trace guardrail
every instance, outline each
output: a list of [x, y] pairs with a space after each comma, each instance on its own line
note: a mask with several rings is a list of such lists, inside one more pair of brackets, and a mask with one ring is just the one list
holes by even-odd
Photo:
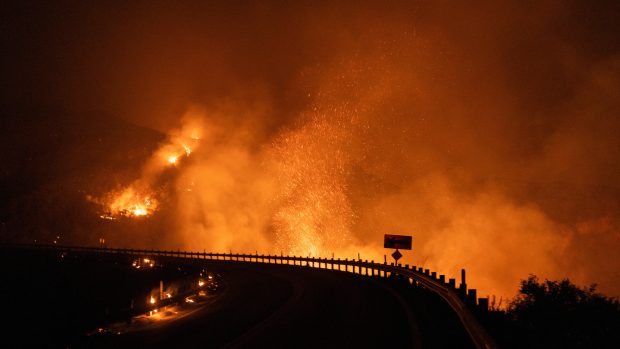
[[385, 277], [392, 275], [400, 275], [409, 279], [411, 283], [417, 284], [430, 290], [442, 297], [455, 312], [477, 348], [482, 349], [490, 349], [498, 347], [473, 314], [470, 308], [483, 312], [488, 311], [488, 298], [477, 298], [475, 289], [467, 289], [465, 281], [465, 271], [462, 269], [462, 281], [457, 289], [455, 279], [446, 280], [444, 275], [439, 275], [421, 267], [397, 264], [377, 263], [373, 261], [364, 260], [334, 259], [295, 256], [223, 253], [155, 250], [95, 247], [66, 246], [54, 245], [19, 245], [11, 244], [4, 247], [49, 250], [64, 252], [87, 252], [155, 257], [170, 257], [212, 261], [258, 263], [299, 266], [330, 270], [337, 270], [361, 275]]

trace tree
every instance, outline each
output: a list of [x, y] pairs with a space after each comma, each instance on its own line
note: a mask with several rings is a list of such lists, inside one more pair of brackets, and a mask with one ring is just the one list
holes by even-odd
[[560, 348], [584, 348], [613, 347], [620, 348], [620, 304], [617, 299], [610, 298], [596, 292], [596, 284], [592, 285], [588, 288], [581, 288], [573, 284], [567, 279], [556, 281], [545, 280], [541, 283], [535, 275], [531, 275], [528, 279], [522, 281], [518, 296], [509, 304], [508, 315], [513, 321], [517, 332], [514, 337], [519, 343], [513, 343], [519, 346], [529, 347]]

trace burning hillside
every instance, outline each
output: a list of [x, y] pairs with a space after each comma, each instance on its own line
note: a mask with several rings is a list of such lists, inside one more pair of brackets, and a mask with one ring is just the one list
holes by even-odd
[[[404, 255], [403, 263], [422, 265], [452, 276], [465, 266], [482, 293], [512, 294], [520, 279], [531, 273], [550, 278], [568, 277], [580, 284], [600, 282], [602, 291], [620, 295], [620, 262], [616, 252], [620, 243], [620, 161], [620, 46], [617, 2], [526, 3], [519, 1], [446, 2], [398, 1], [291, 2], [287, 7], [268, 2], [194, 2], [171, 5], [128, 2], [93, 8], [86, 1], [70, 11], [61, 6], [10, 8], [4, 24], [8, 26], [4, 100], [6, 105], [57, 104], [83, 113], [66, 123], [75, 134], [48, 132], [51, 121], [22, 123], [17, 116], [3, 140], [5, 183], [2, 220], [10, 237], [61, 236], [70, 230], [75, 242], [95, 242], [103, 235], [110, 244], [223, 251], [307, 254], [383, 260], [381, 240], [384, 233], [413, 235], [413, 251]], [[114, 140], [101, 136], [106, 126], [91, 114], [98, 109], [167, 134], [138, 140], [136, 126], [116, 127]], [[33, 191], [16, 193], [33, 182], [45, 182]], [[44, 136], [43, 147], [16, 146], [36, 142]]]
[[100, 197], [95, 197], [91, 195], [86, 196], [87, 200], [100, 205], [100, 215], [101, 219], [114, 220], [119, 217], [138, 218], [145, 218], [154, 214], [159, 209], [159, 202], [162, 198], [162, 193], [157, 191], [156, 187], [168, 171], [173, 171], [190, 157], [193, 151], [199, 147], [201, 130], [199, 124], [199, 119], [194, 118], [192, 122], [187, 124], [184, 128], [172, 131], [165, 142], [159, 145], [146, 161], [141, 170], [141, 176], [131, 184], [121, 189], [109, 192]]

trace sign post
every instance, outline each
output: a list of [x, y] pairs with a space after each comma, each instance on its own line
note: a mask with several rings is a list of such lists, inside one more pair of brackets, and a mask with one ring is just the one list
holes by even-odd
[[397, 261], [403, 256], [398, 249], [408, 250], [412, 250], [412, 236], [399, 235], [395, 235], [385, 234], [384, 237], [384, 248], [395, 249], [394, 253], [391, 254], [395, 261], [395, 265], [397, 265]]

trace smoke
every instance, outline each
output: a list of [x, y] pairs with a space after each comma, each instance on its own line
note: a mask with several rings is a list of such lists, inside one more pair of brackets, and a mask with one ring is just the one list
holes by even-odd
[[[620, 244], [620, 188], [617, 183], [620, 173], [620, 48], [617, 4], [484, 2], [456, 4], [452, 2], [343, 2], [284, 5], [248, 2], [237, 7], [224, 4], [195, 4], [169, 8], [123, 8], [120, 20], [111, 9], [96, 15], [83, 9], [53, 33], [80, 32], [81, 36], [56, 46], [82, 59], [73, 68], [54, 54], [50, 70], [71, 73], [61, 83], [66, 87], [41, 96], [83, 111], [96, 106], [141, 124], [164, 130], [196, 122], [202, 125], [201, 145], [174, 170], [174, 195], [167, 199], [174, 208], [174, 232], [161, 241], [162, 247], [178, 243], [189, 249], [312, 255], [383, 260], [382, 238], [384, 233], [413, 235], [413, 251], [404, 253], [403, 263], [420, 265], [454, 277], [463, 266], [468, 270], [468, 282], [483, 294], [512, 295], [520, 280], [532, 272], [541, 277], [569, 277], [582, 284], [599, 282], [603, 291], [620, 296], [620, 263], [615, 253]], [[57, 86], [58, 76], [42, 74], [38, 64], [31, 78], [20, 73], [11, 97], [34, 79], [43, 86]], [[158, 179], [160, 162], [171, 151], [164, 148], [144, 170]], [[85, 20], [95, 28], [87, 32], [71, 30]], [[27, 54], [27, 48], [17, 50], [16, 58]], [[177, 118], [191, 105], [184, 121]], [[81, 37], [102, 39], [82, 42]]]
[[[328, 256], [332, 253], [342, 257], [381, 260], [385, 252], [381, 247], [383, 233], [413, 234], [415, 250], [405, 253], [404, 263], [421, 265], [455, 277], [462, 266], [470, 271], [469, 283], [485, 293], [511, 296], [521, 279], [532, 273], [551, 278], [568, 276], [581, 283], [602, 282], [604, 290], [618, 293], [617, 261], [613, 254], [618, 241], [616, 168], [613, 164], [618, 154], [618, 59], [614, 57], [585, 62], [559, 35], [534, 38], [539, 33], [548, 34], [547, 19], [551, 24], [569, 15], [556, 6], [547, 6], [531, 20], [532, 10], [511, 14], [500, 11], [491, 23], [469, 21], [480, 9], [460, 9], [467, 13], [440, 29], [431, 25], [414, 25], [398, 20], [386, 24], [366, 13], [357, 13], [351, 29], [339, 34], [360, 35], [357, 41], [335, 39], [338, 61], [304, 69], [297, 82], [308, 96], [305, 106], [287, 116], [288, 122], [266, 137], [264, 130], [252, 130], [258, 121], [271, 119], [272, 104], [258, 113], [248, 108], [232, 117], [249, 125], [229, 124], [222, 137], [185, 174], [198, 183], [190, 202], [179, 200], [181, 228], [188, 248], [240, 251]], [[560, 57], [544, 58], [511, 45], [540, 48], [549, 43], [558, 48]], [[532, 66], [521, 82], [513, 69], [528, 69], [512, 62], [514, 58]], [[551, 76], [537, 77], [537, 69], [548, 69]], [[439, 10], [431, 10], [441, 23], [446, 22]], [[356, 27], [357, 22], [373, 28], [373, 32]], [[231, 104], [244, 105], [246, 101], [238, 98]], [[509, 43], [523, 35], [525, 42]], [[547, 88], [559, 88], [565, 91], [543, 91]], [[546, 96], [532, 95], [532, 89]]]
[[[583, 283], [593, 282], [592, 275], [602, 275], [613, 282], [614, 272], [613, 252], [618, 241], [618, 223], [613, 214], [615, 196], [611, 193], [601, 196], [608, 203], [564, 199], [586, 190], [592, 194], [604, 178], [594, 178], [583, 184], [584, 174], [576, 175], [571, 165], [581, 160], [590, 161], [584, 172], [599, 176], [607, 164], [586, 156], [588, 147], [597, 145], [591, 134], [557, 127], [544, 138], [536, 154], [504, 155], [520, 150], [496, 140], [495, 135], [481, 136], [476, 129], [479, 125], [466, 126], [467, 122], [478, 122], [477, 113], [487, 114], [499, 109], [510, 118], [517, 117], [518, 111], [500, 106], [496, 95], [486, 108], [449, 120], [432, 120], [432, 110], [419, 102], [411, 113], [402, 112], [404, 102], [393, 87], [401, 79], [385, 73], [360, 72], [359, 66], [368, 66], [366, 62], [355, 62], [355, 68], [334, 68], [355, 73], [325, 82], [309, 109], [300, 113], [295, 124], [281, 129], [274, 137], [256, 137], [255, 122], [268, 116], [249, 109], [240, 112], [247, 125], [230, 124], [209, 142], [209, 151], [200, 155], [185, 172], [179, 186], [196, 185], [179, 200], [179, 224], [187, 248], [208, 250], [277, 253], [355, 258], [359, 252], [364, 259], [381, 260], [384, 253], [381, 244], [384, 233], [413, 234], [414, 251], [405, 253], [404, 262], [428, 267], [454, 277], [464, 267], [470, 271], [469, 283], [484, 292], [510, 296], [524, 275], [534, 273], [552, 278], [571, 277]], [[583, 101], [593, 95], [599, 100], [605, 91], [598, 91], [600, 73], [595, 73], [573, 103], [597, 108], [598, 103]], [[563, 106], [567, 119], [586, 117], [575, 105]], [[584, 238], [596, 246], [600, 259], [581, 250]], [[597, 133], [610, 126], [607, 118], [601, 118], [604, 127], [592, 125], [586, 129]], [[583, 158], [568, 160], [561, 157], [580, 157], [568, 147], [584, 148]], [[495, 126], [507, 137], [517, 139], [523, 135]], [[605, 243], [597, 244], [590, 235], [604, 235]], [[581, 218], [573, 215], [584, 207], [590, 208], [590, 213], [580, 212]], [[566, 171], [570, 176], [553, 175], [553, 171]], [[616, 138], [612, 135], [606, 146], [612, 145]], [[493, 149], [495, 143], [507, 148]], [[607, 106], [616, 102], [606, 99]], [[502, 125], [510, 120], [497, 120]]]

